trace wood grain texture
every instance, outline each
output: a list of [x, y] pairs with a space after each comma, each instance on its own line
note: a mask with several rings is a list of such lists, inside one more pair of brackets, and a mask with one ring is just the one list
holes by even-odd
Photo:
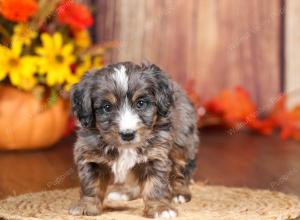
[[183, 84], [193, 81], [202, 97], [207, 98], [217, 94], [222, 88], [231, 88], [237, 85], [241, 85], [250, 91], [253, 98], [261, 106], [270, 101], [280, 90], [280, 70], [281, 64], [280, 49], [282, 9], [280, 0], [253, 0], [249, 1], [239, 0], [223, 0], [219, 1], [209, 0], [192, 0], [188, 1], [180, 0], [149, 0], [145, 1], [135, 0], [98, 0], [97, 5], [96, 30], [98, 43], [116, 39], [121, 44], [114, 50], [109, 59], [112, 62], [131, 60], [137, 62], [148, 60], [159, 65], [173, 76], [175, 80]]
[[0, 200], [4, 197], [17, 195], [28, 192], [33, 192], [49, 190], [60, 188], [66, 188], [73, 187], [78, 185], [77, 174], [76, 168], [73, 162], [72, 148], [75, 141], [75, 136], [73, 135], [61, 141], [52, 148], [43, 150], [21, 151], [0, 151]]
[[286, 35], [285, 42], [285, 64], [286, 62], [285, 69], [285, 90], [288, 95], [288, 103], [290, 107], [292, 107], [300, 103], [300, 59], [299, 61], [300, 53], [300, 31], [298, 27], [300, 23], [300, 1], [296, 0], [286, 0], [286, 8], [285, 31]]

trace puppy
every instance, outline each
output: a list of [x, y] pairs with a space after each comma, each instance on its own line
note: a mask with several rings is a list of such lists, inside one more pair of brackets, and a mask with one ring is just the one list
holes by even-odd
[[107, 66], [100, 70], [94, 70], [86, 73], [80, 82], [72, 87], [71, 94], [72, 111], [78, 120], [78, 139], [75, 145], [74, 152], [75, 162], [77, 166], [81, 185], [81, 198], [77, 205], [71, 208], [69, 212], [73, 215], [97, 215], [101, 213], [108, 186], [111, 183], [119, 184], [124, 183], [138, 187], [144, 202], [144, 216], [170, 218], [177, 216], [177, 212], [171, 203], [172, 199], [178, 203], [191, 201], [191, 194], [189, 190], [189, 184], [196, 157], [198, 144], [198, 137], [195, 112], [193, 105], [186, 95], [176, 83], [172, 81], [155, 65], [137, 65], [130, 62], [125, 62]]

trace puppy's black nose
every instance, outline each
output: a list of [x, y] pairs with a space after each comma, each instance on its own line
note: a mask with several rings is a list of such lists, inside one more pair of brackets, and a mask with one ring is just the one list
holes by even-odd
[[121, 132], [119, 133], [122, 139], [122, 140], [126, 141], [130, 141], [134, 139], [135, 137], [135, 131], [123, 131], [125, 132]]

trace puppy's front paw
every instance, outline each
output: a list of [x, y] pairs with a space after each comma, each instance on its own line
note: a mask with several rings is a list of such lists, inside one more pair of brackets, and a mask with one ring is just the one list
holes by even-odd
[[157, 218], [161, 218], [168, 219], [175, 218], [177, 216], [177, 212], [175, 210], [169, 209], [170, 210], [165, 210], [159, 213], [155, 213], [154, 217]]
[[75, 205], [69, 209], [69, 214], [76, 216], [84, 215], [91, 216], [99, 215], [101, 212], [100, 208], [98, 204], [94, 202], [84, 201], [82, 200], [78, 202], [79, 203]]

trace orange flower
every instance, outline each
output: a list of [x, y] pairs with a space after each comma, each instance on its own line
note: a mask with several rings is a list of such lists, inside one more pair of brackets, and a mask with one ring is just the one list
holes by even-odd
[[58, 8], [57, 9], [57, 14], [59, 22], [66, 24], [71, 26], [71, 28], [81, 30], [92, 25], [93, 23], [93, 19], [87, 7], [81, 4], [77, 3], [72, 0], [62, 0], [62, 1]]
[[0, 3], [0, 13], [7, 19], [13, 21], [20, 22], [24, 22], [28, 20], [28, 18], [35, 14], [37, 10], [37, 4], [35, 0], [1, 0]]

